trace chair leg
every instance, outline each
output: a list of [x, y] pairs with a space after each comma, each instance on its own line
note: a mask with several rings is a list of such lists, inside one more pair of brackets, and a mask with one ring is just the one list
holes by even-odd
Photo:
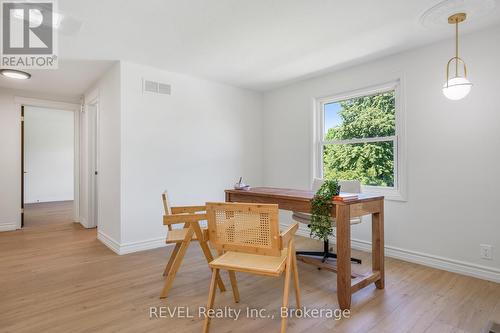
[[299, 282], [298, 269], [296, 256], [294, 254], [294, 248], [291, 253], [292, 253], [292, 260], [294, 279], [294, 283], [296, 299], [296, 307], [297, 309], [301, 309], [301, 295], [300, 291]]
[[235, 303], [239, 303], [240, 298], [237, 283], [236, 276], [234, 271], [229, 270], [228, 272], [230, 279], [231, 284], [233, 292], [233, 295]]
[[[288, 244], [288, 252], [286, 265], [285, 270], [285, 275], [284, 288], [283, 295], [282, 308], [280, 312], [282, 313], [283, 309], [287, 309], [286, 310], [288, 314], [289, 295], [290, 283], [291, 272], [292, 266], [292, 258], [293, 252], [291, 252], [292, 248], [292, 244]], [[285, 333], [286, 332], [287, 324], [287, 315], [281, 317], [281, 333]]]
[[171, 255], [167, 264], [164, 270], [163, 275], [163, 276], [167, 276], [171, 268], [176, 255], [177, 255], [178, 252], [181, 245], [179, 244], [181, 243], [176, 243]]
[[[209, 292], [207, 305], [206, 312], [213, 308], [215, 298], [216, 290], [216, 284], [217, 278], [219, 271], [219, 269], [213, 269], [212, 271], [212, 275]], [[203, 330], [204, 333], [208, 333], [209, 329], [210, 321], [211, 317], [207, 316], [206, 315], [204, 323]]]
[[173, 283], [176, 274], [180, 266], [193, 234], [193, 230], [189, 228], [189, 230], [186, 234], [185, 238], [181, 244], [178, 252], [173, 261], [172, 266], [167, 276], [164, 287], [160, 295], [160, 298], [166, 298], [169, 291]]
[[[192, 227], [197, 236], [200, 246], [209, 265], [212, 260], [213, 262], [213, 257], [211, 252], [207, 244], [205, 239], [203, 239], [203, 234], [200, 227], [198, 223], [194, 223], [193, 222]], [[226, 291], [224, 284], [219, 274], [218, 273], [217, 278], [217, 283], [220, 290], [222, 292]]]

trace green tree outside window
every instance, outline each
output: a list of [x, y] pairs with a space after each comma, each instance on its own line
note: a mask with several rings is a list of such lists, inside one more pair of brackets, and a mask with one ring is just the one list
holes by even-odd
[[[327, 179], [360, 180], [362, 184], [366, 185], [390, 187], [394, 187], [394, 144], [392, 140], [366, 143], [334, 144], [325, 144], [323, 154], [324, 178]], [[355, 98], [339, 102], [340, 106], [338, 113], [341, 121], [340, 125], [328, 129], [325, 135], [325, 141], [339, 141], [353, 139], [377, 138], [394, 136], [396, 132], [395, 117], [395, 91], [391, 91], [375, 95]]]

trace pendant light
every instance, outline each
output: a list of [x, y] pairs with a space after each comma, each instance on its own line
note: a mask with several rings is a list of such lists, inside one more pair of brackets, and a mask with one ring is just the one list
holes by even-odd
[[[465, 62], [459, 57], [459, 53], [458, 24], [466, 20], [466, 13], [458, 13], [448, 17], [448, 24], [455, 24], [456, 42], [455, 57], [451, 58], [448, 62], [446, 70], [446, 81], [443, 87], [443, 93], [449, 100], [459, 100], [467, 96], [471, 90], [472, 84], [467, 78], [467, 70]], [[450, 78], [450, 65], [455, 64], [454, 76]], [[459, 71], [459, 65], [462, 64], [463, 68], [462, 75]]]

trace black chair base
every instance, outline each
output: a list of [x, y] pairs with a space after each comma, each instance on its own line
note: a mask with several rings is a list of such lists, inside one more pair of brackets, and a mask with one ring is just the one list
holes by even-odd
[[[329, 241], [327, 240], [325, 241], [324, 242], [324, 249], [322, 252], [318, 251], [296, 251], [296, 255], [303, 255], [310, 256], [321, 257], [322, 259], [323, 264], [328, 258], [337, 258], [337, 254], [329, 252]], [[362, 263], [361, 259], [353, 258], [351, 258], [351, 262], [358, 263], [356, 264], [360, 264]]]

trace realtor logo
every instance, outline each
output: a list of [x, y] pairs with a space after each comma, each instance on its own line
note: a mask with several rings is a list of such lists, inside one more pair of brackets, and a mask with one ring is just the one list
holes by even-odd
[[24, 2], [2, 1], [2, 34], [2, 46], [1, 67], [6, 68], [28, 69], [32, 68], [41, 69], [53, 69], [57, 68], [57, 58], [55, 50], [54, 7], [54, 1], [47, 1], [41, 2]]

